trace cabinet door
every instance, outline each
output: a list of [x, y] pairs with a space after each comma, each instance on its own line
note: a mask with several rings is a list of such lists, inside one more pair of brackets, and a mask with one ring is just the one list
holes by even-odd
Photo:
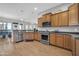
[[48, 21], [46, 19], [46, 15], [43, 15], [42, 18], [42, 22]]
[[74, 38], [72, 38], [72, 55], [75, 56], [76, 54], [76, 39]]
[[23, 38], [26, 42], [26, 40], [33, 40], [34, 38], [34, 33], [32, 32], [26, 32], [23, 34]]
[[41, 35], [42, 34], [38, 33], [38, 38], [39, 42], [41, 39]]
[[[29, 36], [31, 37], [32, 40], [34, 40], [34, 32], [31, 32]], [[31, 35], [32, 36], [30, 36], [30, 35]]]
[[42, 18], [38, 18], [38, 27], [42, 27], [42, 22], [43, 22]]
[[72, 4], [74, 5], [70, 6], [69, 11], [69, 25], [78, 25], [79, 21], [78, 16], [79, 18], [78, 14], [78, 10], [79, 12], [78, 7], [79, 9], [78, 4]]
[[57, 14], [58, 16], [58, 26], [62, 26], [63, 25], [62, 22], [62, 13]]
[[58, 26], [58, 21], [59, 23], [58, 19], [58, 15], [56, 14], [54, 15], [52, 15], [51, 18], [51, 22], [52, 26]]
[[35, 38], [33, 39], [38, 40], [38, 32], [35, 32]]
[[56, 40], [54, 32], [53, 34], [50, 34], [50, 41], [49, 39], [50, 43], [50, 44], [55, 45], [56, 45]]
[[56, 45], [60, 47], [64, 47], [64, 36], [61, 34], [57, 34], [56, 37]]
[[68, 11], [64, 11], [66, 12], [62, 12], [61, 15], [61, 26], [68, 26], [69, 25], [68, 20], [69, 19], [68, 16]]
[[76, 56], [79, 56], [79, 39], [76, 39]]
[[47, 22], [48, 20], [50, 23], [51, 18], [51, 14], [50, 14], [46, 15]]
[[64, 48], [71, 50], [72, 48], [72, 40], [70, 35], [64, 35]]

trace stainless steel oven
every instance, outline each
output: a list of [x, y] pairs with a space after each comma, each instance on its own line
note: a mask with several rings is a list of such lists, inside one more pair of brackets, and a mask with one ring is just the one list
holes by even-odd
[[41, 33], [41, 41], [40, 42], [44, 44], [49, 44], [49, 32], [47, 31], [43, 31], [39, 32]]

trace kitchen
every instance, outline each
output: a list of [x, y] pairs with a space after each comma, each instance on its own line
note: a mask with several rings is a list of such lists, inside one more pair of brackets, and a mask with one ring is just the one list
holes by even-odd
[[[25, 11], [26, 9], [24, 10], [24, 9], [21, 9], [19, 11], [16, 12], [19, 12], [19, 16], [21, 20], [11, 19], [10, 18], [7, 18], [6, 17], [4, 18], [4, 17], [0, 17], [0, 22], [2, 22], [2, 23], [0, 23], [0, 31], [2, 31], [0, 32], [0, 38], [1, 38], [1, 40], [4, 40], [4, 39], [10, 39], [11, 41], [15, 46], [16, 44], [19, 45], [20, 44], [20, 45], [23, 44], [22, 46], [24, 46], [26, 48], [26, 46], [31, 46], [29, 45], [31, 43], [34, 45], [39, 48], [38, 51], [35, 51], [35, 50], [32, 51], [33, 52], [35, 53], [35, 52], [39, 52], [40, 47], [42, 48], [40, 45], [45, 45], [45, 46], [48, 46], [48, 50], [50, 48], [50, 45], [51, 47], [55, 47], [59, 49], [59, 52], [60, 52], [60, 49], [63, 49], [63, 50], [70, 51], [68, 53], [72, 53], [68, 55], [72, 55], [72, 56], [79, 56], [79, 51], [78, 50], [79, 50], [78, 44], [79, 45], [79, 26], [78, 25], [79, 25], [79, 18], [78, 15], [79, 15], [78, 12], [79, 12], [78, 9], [79, 9], [79, 4], [78, 3], [75, 3], [73, 4], [73, 3], [61, 3], [61, 4], [57, 4], [57, 3], [51, 3], [51, 4], [48, 4], [44, 6], [42, 6], [43, 4], [35, 4], [38, 5], [39, 8], [39, 5], [41, 5], [42, 6], [42, 9], [43, 7], [48, 6], [47, 8], [45, 8], [46, 10], [43, 9], [42, 11], [40, 11], [40, 13], [37, 13], [38, 12], [38, 9], [35, 6], [34, 11], [33, 10], [30, 16], [28, 16], [29, 18], [26, 19], [31, 19], [33, 17], [33, 19], [32, 20], [29, 20], [29, 23], [28, 20], [27, 21], [25, 21], [25, 18], [22, 17], [25, 17], [26, 14], [25, 14]], [[21, 7], [24, 7], [25, 8], [23, 5], [20, 4], [18, 5], [18, 4], [15, 4], [15, 5], [13, 4], [11, 6], [13, 6], [15, 9], [17, 10], [17, 7], [21, 6]], [[9, 8], [10, 7], [10, 4], [8, 4], [8, 5], [7, 4], [3, 4], [3, 6], [7, 7], [5, 5], [9, 6], [7, 8]], [[53, 56], [54, 54], [50, 51], [49, 55]], [[35, 55], [42, 55], [42, 53], [37, 53]], [[29, 47], [27, 47], [27, 51], [29, 51], [29, 49], [28, 49]], [[31, 55], [31, 54], [26, 54], [26, 53], [24, 55]], [[60, 53], [59, 55], [63, 55], [63, 53]], [[27, 6], [30, 5], [32, 6], [31, 4], [27, 4]], [[49, 6], [48, 5], [50, 5], [50, 8], [48, 9]], [[38, 43], [37, 42], [39, 42], [39, 45], [37, 45]], [[7, 55], [5, 53], [3, 55]], [[48, 54], [44, 54], [44, 55], [48, 55]], [[16, 5], [18, 6], [15, 8]], [[35, 47], [32, 48], [36, 49]], [[34, 21], [34, 19], [37, 19]], [[2, 6], [0, 5], [0, 7]], [[35, 44], [36, 42], [37, 44]], [[26, 44], [26, 46], [24, 46]], [[19, 50], [17, 49], [17, 51]], [[52, 49], [53, 51], [55, 51]], [[25, 50], [23, 52], [25, 52]], [[17, 54], [18, 56], [19, 54]], [[28, 14], [28, 11], [27, 14]], [[15, 16], [16, 16], [16, 13]], [[7, 15], [10, 16], [10, 15]], [[5, 9], [3, 8], [3, 9]], [[11, 17], [13, 17], [11, 16]], [[35, 16], [37, 16], [35, 17]], [[10, 21], [10, 20], [12, 20]], [[35, 22], [37, 22], [35, 23]], [[44, 47], [43, 48], [44, 49]], [[14, 6], [13, 5], [14, 5]], [[53, 6], [53, 7], [52, 6]], [[11, 11], [10, 11], [11, 12]], [[13, 13], [14, 14], [14, 13]], [[25, 15], [24, 15], [25, 14]], [[37, 14], [37, 15], [36, 15]], [[14, 17], [13, 18], [14, 18]], [[18, 17], [17, 17], [18, 18]], [[30, 18], [31, 17], [31, 18]], [[23, 18], [23, 19], [22, 19]], [[7, 19], [7, 20], [6, 20]], [[24, 42], [24, 43], [23, 43]], [[34, 44], [33, 43], [34, 43]], [[21, 46], [20, 46], [21, 47]], [[16, 48], [17, 48], [17, 47]], [[31, 50], [30, 50], [31, 51]], [[46, 53], [46, 52], [45, 52]], [[58, 53], [58, 52], [57, 52]], [[51, 53], [51, 54], [50, 54]], [[16, 54], [15, 54], [16, 55]], [[33, 55], [33, 54], [32, 54]], [[66, 55], [67, 55], [67, 54]]]

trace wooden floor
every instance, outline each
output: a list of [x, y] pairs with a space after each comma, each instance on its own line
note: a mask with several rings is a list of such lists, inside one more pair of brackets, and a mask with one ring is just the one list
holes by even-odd
[[28, 42], [22, 42], [13, 44], [10, 40], [4, 39], [5, 40], [0, 40], [0, 55], [3, 56], [71, 56], [72, 55], [71, 52], [57, 47], [49, 45], [46, 45], [36, 41]]

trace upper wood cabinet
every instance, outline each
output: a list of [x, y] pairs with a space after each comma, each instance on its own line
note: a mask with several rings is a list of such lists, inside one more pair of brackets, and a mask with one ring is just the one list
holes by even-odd
[[57, 25], [57, 27], [64, 26], [68, 26], [68, 11], [63, 11], [65, 12], [56, 13], [58, 14], [53, 14], [51, 17], [51, 22], [52, 26], [56, 27]]
[[60, 24], [59, 22], [60, 26], [68, 26], [69, 22], [68, 19], [69, 21], [68, 15], [68, 11], [63, 11], [65, 12], [61, 12], [59, 16], [59, 20]]
[[79, 56], [79, 38], [73, 38], [73, 43], [72, 54], [74, 56]]
[[55, 14], [50, 14], [52, 13], [45, 14], [42, 16], [42, 20], [39, 20], [38, 23], [39, 26], [43, 26], [39, 24], [41, 23], [42, 25], [42, 22], [51, 22], [52, 27], [58, 27], [63, 26], [67, 26], [71, 25], [69, 26], [74, 25], [79, 25], [79, 4], [78, 3], [74, 3], [76, 4], [71, 5], [68, 9], [67, 11], [63, 11]]
[[46, 13], [48, 14], [44, 14], [42, 17], [38, 18], [38, 27], [44, 27], [41, 25], [45, 22], [52, 22], [50, 21], [51, 19], [51, 15], [53, 14], [50, 13]]
[[39, 19], [38, 17], [38, 27], [42, 27], [42, 23], [43, 21], [41, 16]]
[[79, 4], [77, 3], [74, 4], [69, 7], [69, 25], [78, 25], [79, 23]]
[[53, 27], [57, 27], [59, 23], [58, 16], [58, 14], [55, 14], [51, 16], [51, 23], [52, 27], [55, 26]]
[[50, 22], [52, 13], [46, 13], [48, 14], [44, 14], [43, 17], [44, 21], [46, 22]]

